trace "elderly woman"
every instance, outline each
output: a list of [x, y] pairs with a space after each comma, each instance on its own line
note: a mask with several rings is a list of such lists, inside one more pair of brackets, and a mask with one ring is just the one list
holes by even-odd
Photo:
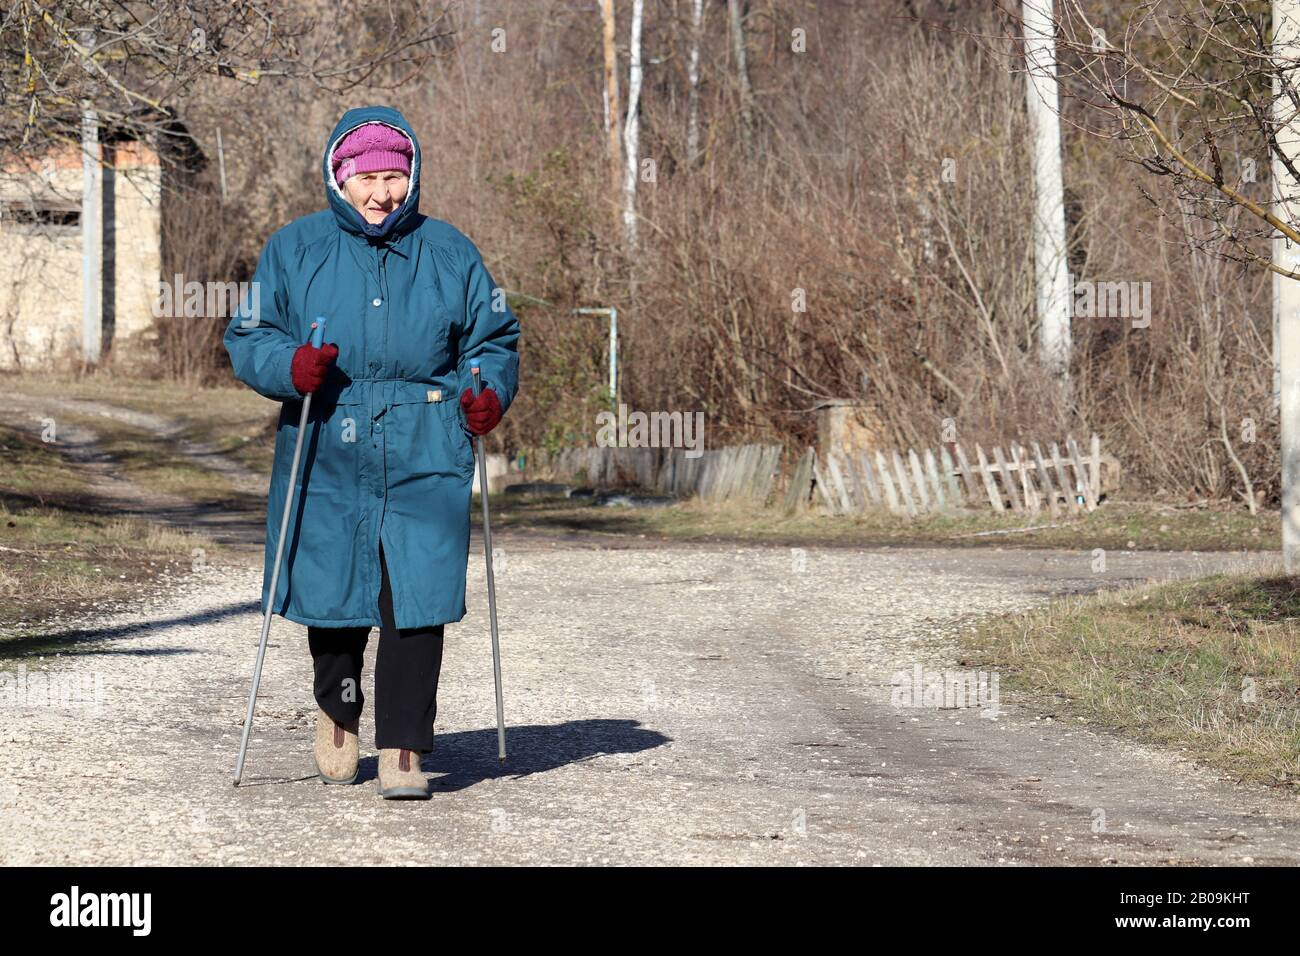
[[[383, 106], [348, 110], [328, 138], [322, 166], [328, 209], [295, 220], [269, 237], [255, 272], [255, 292], [226, 328], [224, 339], [236, 376], [259, 393], [281, 403], [269, 495], [262, 608], [273, 600], [274, 613], [307, 626], [318, 709], [314, 756], [322, 782], [347, 785], [357, 779], [362, 659], [372, 626], [380, 628], [375, 668], [375, 745], [379, 752], [379, 787], [384, 798], [428, 798], [419, 756], [432, 750], [444, 624], [463, 618], [474, 458], [469, 434], [484, 435], [498, 423], [516, 394], [519, 326], [473, 243], [453, 226], [418, 214], [421, 158], [419, 142], [401, 113]], [[268, 593], [303, 396], [315, 392], [277, 594]], [[307, 344], [312, 321], [325, 316], [327, 342], [319, 350]], [[471, 389], [470, 360], [478, 358], [484, 387], [477, 397]]]

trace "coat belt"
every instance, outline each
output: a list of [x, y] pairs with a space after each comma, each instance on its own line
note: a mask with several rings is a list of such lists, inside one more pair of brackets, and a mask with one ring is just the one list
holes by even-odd
[[373, 416], [377, 417], [394, 404], [439, 403], [450, 400], [455, 391], [444, 382], [422, 382], [400, 379], [376, 379], [354, 378], [338, 392], [333, 400], [336, 405], [361, 405], [371, 408]]

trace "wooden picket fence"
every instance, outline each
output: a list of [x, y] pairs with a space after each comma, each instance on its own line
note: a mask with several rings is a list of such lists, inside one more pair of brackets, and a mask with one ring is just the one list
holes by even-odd
[[1067, 437], [1062, 449], [1053, 441], [1044, 452], [1036, 441], [1026, 447], [1011, 441], [1005, 454], [1000, 446], [994, 446], [988, 455], [977, 443], [973, 465], [960, 443], [947, 443], [936, 452], [927, 448], [919, 455], [909, 447], [905, 457], [896, 449], [887, 454], [881, 450], [852, 455], [831, 452], [823, 463], [810, 447], [796, 464], [783, 501], [787, 512], [806, 507], [814, 496], [818, 503], [837, 515], [883, 508], [915, 518], [918, 514], [968, 507], [990, 506], [996, 511], [1039, 513], [1046, 509], [1053, 515], [1094, 511], [1103, 493], [1119, 484], [1119, 462], [1111, 456], [1102, 456], [1099, 437], [1092, 435], [1088, 455], [1083, 455], [1073, 437]]
[[537, 467], [559, 480], [583, 481], [596, 487], [633, 487], [680, 497], [696, 496], [707, 501], [743, 500], [761, 506], [769, 498], [779, 467], [782, 446], [753, 444], [702, 451], [698, 457], [688, 457], [683, 449], [596, 447], [570, 448], [541, 458]]
[[[1094, 511], [1102, 495], [1118, 486], [1121, 467], [1114, 457], [1102, 454], [1099, 437], [1092, 435], [1086, 455], [1071, 436], [1062, 445], [1010, 442], [1005, 453], [999, 444], [987, 452], [976, 443], [973, 463], [960, 443], [949, 443], [934, 450], [876, 450], [850, 455], [835, 451], [821, 459], [811, 447], [794, 463], [780, 503], [789, 513], [813, 505], [841, 515], [883, 508], [912, 517], [937, 511], [990, 507], [999, 512], [1074, 514]], [[534, 469], [557, 480], [582, 482], [600, 488], [637, 488], [682, 498], [695, 496], [707, 501], [740, 501], [762, 507], [773, 493], [780, 470], [781, 446], [755, 444], [710, 450], [690, 459], [683, 449], [590, 447], [564, 449], [553, 454], [536, 453]]]

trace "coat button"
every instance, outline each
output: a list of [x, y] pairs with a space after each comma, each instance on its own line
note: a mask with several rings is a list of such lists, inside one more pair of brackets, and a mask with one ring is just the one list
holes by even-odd
[[383, 498], [383, 490], [377, 488], [374, 493], [376, 498]]
[[381, 433], [382, 433], [383, 429], [383, 426], [379, 424], [378, 423], [375, 427], [375, 431]]
[[372, 306], [378, 307], [382, 305], [382, 298], [377, 297], [372, 300]]

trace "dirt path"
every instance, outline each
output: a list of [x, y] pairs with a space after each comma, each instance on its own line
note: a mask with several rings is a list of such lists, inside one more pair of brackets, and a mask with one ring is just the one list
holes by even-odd
[[20, 404], [31, 410], [64, 410], [84, 416], [98, 416], [111, 419], [149, 433], [157, 438], [171, 443], [179, 453], [201, 467], [222, 475], [238, 493], [265, 496], [268, 486], [268, 478], [223, 455], [215, 444], [196, 442], [181, 437], [186, 428], [185, 423], [160, 416], [102, 402], [80, 399], [61, 399], [49, 397], [9, 396], [4, 400], [11, 405]]
[[373, 647], [368, 651], [361, 782], [351, 787], [325, 787], [312, 775], [310, 662], [303, 627], [276, 618], [243, 787], [230, 785], [259, 625], [257, 564], [212, 567], [172, 600], [98, 622], [78, 653], [22, 663], [103, 690], [99, 701], [10, 706], [0, 737], [0, 860], [11, 863], [717, 863], [1295, 863], [1300, 861], [1300, 808], [1294, 800], [1235, 786], [1165, 753], [1039, 718], [1003, 698], [996, 720], [975, 711], [896, 707], [891, 700], [893, 674], [949, 665], [941, 636], [971, 614], [1009, 611], [1063, 592], [1218, 567], [1238, 559], [1154, 554], [1112, 555], [1106, 583], [1090, 572], [1090, 554], [1066, 552], [807, 549], [643, 546], [605, 549], [505, 538], [498, 577], [510, 760], [497, 764], [481, 550], [470, 560], [470, 616], [448, 627], [435, 752], [424, 757], [435, 795], [428, 803], [383, 802], [376, 793], [373, 739]]
[[[0, 420], [40, 437], [45, 419], [55, 420], [55, 449], [90, 480], [95, 508], [121, 516], [145, 518], [185, 532], [199, 532], [220, 543], [248, 549], [260, 547], [265, 531], [264, 509], [218, 507], [139, 486], [123, 473], [100, 445], [99, 434], [85, 419], [98, 416], [122, 422], [170, 443], [174, 449], [198, 466], [222, 474], [236, 492], [265, 500], [268, 480], [221, 454], [212, 446], [178, 439], [184, 425], [151, 415], [99, 402], [7, 393], [0, 396]], [[78, 422], [60, 414], [67, 411], [80, 417]]]

